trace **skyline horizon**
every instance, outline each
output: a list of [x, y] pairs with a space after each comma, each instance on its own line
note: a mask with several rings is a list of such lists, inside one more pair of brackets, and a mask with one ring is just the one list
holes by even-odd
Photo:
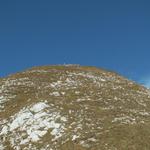
[[36, 65], [21, 69], [22, 70], [18, 70], [15, 72], [9, 72], [9, 73], [2, 76], [0, 76], [0, 78], [6, 78], [11, 75], [13, 75], [17, 73], [20, 73], [27, 70], [38, 67], [49, 66], [74, 66], [89, 67], [96, 67], [96, 68], [105, 70], [109, 72], [113, 72], [118, 74], [118, 75], [123, 77], [134, 82], [136, 82], [136, 83], [146, 87], [146, 88], [150, 88], [150, 80], [149, 76], [145, 76], [144, 78], [138, 80], [130, 78], [126, 76], [125, 76], [122, 74], [114, 70], [108, 69], [110, 68], [105, 68], [100, 66], [86, 65], [76, 64], [78, 63], [74, 64], [65, 63], [63, 64], [50, 64], [40, 65]]
[[115, 0], [101, 1], [95, 0], [91, 2], [90, 0], [83, 1], [77, 0], [73, 2], [68, 0], [60, 1], [52, 1], [44, 0], [42, 3], [40, 0], [32, 1], [27, 0], [22, 2], [18, 0], [14, 1], [9, 0], [0, 2], [0, 53], [0, 76], [4, 76], [35, 66], [40, 66], [48, 64], [77, 64], [100, 67], [112, 70], [128, 78], [138, 82], [144, 82], [145, 85], [149, 85], [150, 79], [150, 72], [148, 68], [150, 68], [149, 58], [150, 54], [150, 8], [149, 10], [150, 1], [141, 0], [133, 1], [128, 0], [124, 1]]

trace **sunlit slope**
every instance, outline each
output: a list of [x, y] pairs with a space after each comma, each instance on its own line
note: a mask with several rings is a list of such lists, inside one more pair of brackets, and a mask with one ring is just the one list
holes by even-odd
[[84, 67], [76, 65], [70, 65], [68, 66], [51, 66], [35, 67], [25, 71], [7, 77], [0, 80], [0, 150], [80, 150], [150, 150], [150, 91], [147, 89], [135, 83], [124, 78], [116, 73], [93, 67]]

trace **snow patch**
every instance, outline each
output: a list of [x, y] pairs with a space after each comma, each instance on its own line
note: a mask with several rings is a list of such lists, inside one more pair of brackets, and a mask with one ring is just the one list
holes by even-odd
[[59, 92], [54, 92], [50, 93], [50, 95], [55, 96], [60, 96]]
[[80, 137], [76, 135], [73, 135], [72, 140], [73, 141], [77, 139], [78, 138]]
[[42, 102], [39, 103], [35, 104], [30, 110], [34, 112], [38, 112], [46, 108], [47, 107], [49, 106]]
[[47, 134], [49, 129], [52, 131], [48, 133], [55, 137], [53, 137], [53, 141], [63, 136], [64, 131], [65, 127], [65, 123], [67, 120], [68, 119], [63, 116], [62, 117], [57, 109], [57, 111], [53, 108], [49, 108], [52, 107], [43, 102], [40, 102], [26, 108], [24, 108], [18, 112], [18, 113], [11, 117], [10, 116], [10, 121], [7, 121], [2, 127], [0, 131], [0, 135], [4, 137], [7, 137], [11, 141], [11, 145], [14, 147], [20, 147], [20, 145], [28, 144], [28, 147], [30, 144], [28, 143], [32, 142], [36, 142], [40, 141], [43, 136]]

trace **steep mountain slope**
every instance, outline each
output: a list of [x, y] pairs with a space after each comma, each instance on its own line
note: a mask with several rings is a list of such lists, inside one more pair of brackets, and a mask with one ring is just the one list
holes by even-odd
[[122, 77], [115, 73], [92, 67], [83, 67], [76, 65], [72, 65], [68, 66], [50, 66], [36, 67], [0, 80], [0, 150], [150, 150], [150, 92], [149, 90], [130, 81]]

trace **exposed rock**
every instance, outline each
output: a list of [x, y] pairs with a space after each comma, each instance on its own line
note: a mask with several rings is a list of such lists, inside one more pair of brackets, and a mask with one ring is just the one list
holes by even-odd
[[37, 67], [0, 79], [0, 150], [70, 150], [150, 150], [150, 91], [144, 87], [137, 84], [117, 74], [116, 73], [93, 67], [84, 67], [77, 65], [62, 65], [57, 66], [49, 66]]

